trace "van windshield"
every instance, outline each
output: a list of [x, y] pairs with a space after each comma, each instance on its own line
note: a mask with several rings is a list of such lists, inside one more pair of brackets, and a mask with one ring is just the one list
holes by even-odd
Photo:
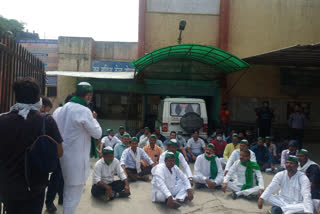
[[181, 117], [185, 114], [189, 112], [193, 112], [199, 114], [197, 115], [201, 115], [200, 108], [200, 104], [198, 103], [171, 103], [170, 106], [170, 115], [172, 116], [176, 116]]

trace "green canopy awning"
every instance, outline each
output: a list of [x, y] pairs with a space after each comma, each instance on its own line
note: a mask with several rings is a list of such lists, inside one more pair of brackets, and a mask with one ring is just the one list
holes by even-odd
[[244, 61], [237, 57], [225, 51], [215, 47], [205, 45], [189, 44], [181, 44], [183, 45], [170, 46], [158, 49], [138, 59], [131, 62], [131, 63], [135, 68], [137, 72], [142, 71], [151, 65], [155, 64], [159, 62], [169, 60], [173, 60], [194, 61], [206, 64], [214, 68], [212, 69], [220, 72], [227, 73], [238, 71], [251, 66]]

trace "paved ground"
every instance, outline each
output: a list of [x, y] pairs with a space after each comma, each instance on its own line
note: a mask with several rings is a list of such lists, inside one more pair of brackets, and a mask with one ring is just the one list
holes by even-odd
[[[220, 190], [215, 191], [205, 190], [194, 190], [194, 200], [190, 203], [185, 204], [178, 210], [167, 209], [164, 205], [160, 204], [151, 203], [151, 183], [139, 181], [135, 183], [130, 183], [131, 193], [131, 197], [124, 199], [116, 199], [110, 202], [105, 203], [92, 198], [90, 194], [92, 178], [90, 177], [85, 188], [78, 210], [78, 214], [89, 214], [115, 213], [115, 212], [123, 214], [130, 213], [150, 213], [154, 214], [159, 213], [210, 213], [214, 212], [218, 214], [230, 214], [237, 213], [241, 214], [248, 213], [266, 213], [271, 206], [266, 206], [261, 211], [257, 207], [256, 201], [249, 201], [242, 199], [233, 200], [231, 197], [231, 192], [224, 193]], [[264, 174], [265, 183], [269, 184], [273, 176], [269, 174]], [[58, 214], [62, 213], [62, 206], [57, 206]], [[91, 164], [92, 168], [96, 160], [92, 159]], [[44, 208], [44, 213], [48, 213], [45, 210]], [[56, 199], [55, 204], [57, 205], [57, 201]]]
[[[100, 202], [91, 197], [91, 192], [90, 194], [92, 178], [90, 176], [89, 178], [79, 206], [77, 214], [96, 214], [119, 213], [123, 214], [142, 213], [153, 213], [151, 214], [164, 213], [174, 214], [183, 213], [213, 213], [222, 214], [244, 214], [267, 213], [271, 206], [265, 205], [262, 210], [258, 210], [256, 201], [249, 201], [242, 199], [232, 200], [230, 191], [224, 194], [221, 190], [216, 191], [202, 190], [194, 190], [194, 199], [192, 202], [182, 206], [179, 210], [171, 210], [160, 204], [155, 204], [151, 202], [151, 182], [138, 182], [130, 184], [131, 194], [130, 198], [124, 199], [117, 199], [107, 203]], [[320, 156], [314, 151], [320, 151], [320, 144], [310, 144], [305, 146], [311, 153], [311, 158], [318, 163], [320, 162]], [[265, 184], [266, 187], [271, 181], [274, 175], [263, 173]], [[62, 214], [62, 206], [57, 206], [58, 210], [57, 214]], [[91, 168], [97, 160], [91, 159]], [[48, 213], [45, 210], [44, 208], [44, 213]], [[54, 204], [58, 204], [56, 200]]]

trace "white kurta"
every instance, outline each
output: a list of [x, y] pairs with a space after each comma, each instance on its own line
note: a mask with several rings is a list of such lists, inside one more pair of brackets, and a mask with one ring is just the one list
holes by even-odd
[[[262, 174], [260, 170], [257, 170], [253, 169], [253, 187], [248, 189], [244, 190], [241, 191], [242, 186], [246, 183], [245, 173], [246, 171], [246, 167], [241, 164], [240, 160], [237, 160], [232, 166], [229, 170], [228, 174], [224, 177], [224, 183], [228, 183], [228, 187], [232, 190], [235, 191], [238, 196], [243, 195], [247, 196], [253, 194], [255, 194], [254, 195], [258, 193], [260, 189], [264, 189], [264, 182]], [[256, 181], [258, 181], [258, 185], [256, 185]], [[233, 181], [231, 183], [231, 179], [232, 177]]]
[[[168, 197], [172, 196], [174, 200], [183, 200], [186, 198], [188, 189], [191, 189], [191, 185], [188, 179], [184, 173], [175, 165], [171, 170], [171, 173], [170, 171], [165, 164], [166, 163], [161, 163], [152, 169], [152, 172], [153, 178], [151, 182], [152, 186], [152, 201], [155, 202], [165, 202], [165, 201]], [[182, 182], [177, 182], [177, 178], [180, 181]]]
[[[205, 180], [208, 179], [211, 175], [210, 171], [210, 167], [211, 163], [204, 157], [204, 154], [197, 156], [197, 158], [194, 167], [194, 178], [193, 176], [194, 181], [198, 183], [207, 184]], [[216, 185], [220, 185], [222, 183], [223, 177], [223, 172], [220, 160], [218, 157], [215, 160], [217, 165], [218, 173], [216, 178], [210, 180], [216, 183]]]
[[56, 120], [57, 120], [57, 116], [61, 110], [62, 108], [63, 107], [59, 107], [53, 112], [52, 117]]
[[65, 184], [66, 185], [84, 185], [89, 175], [90, 169], [90, 159], [91, 137], [97, 139], [101, 138], [102, 130], [97, 120], [93, 118], [92, 113], [89, 108], [73, 102], [70, 102], [65, 105], [61, 109], [57, 116], [57, 124], [63, 139], [62, 147], [63, 145], [64, 155], [60, 158], [60, 162]]
[[320, 166], [318, 164], [314, 162], [309, 159], [308, 160], [301, 168], [300, 162], [299, 165], [298, 170], [304, 172], [302, 173], [306, 173], [307, 169], [312, 165], [315, 165]]
[[[306, 175], [299, 171], [293, 176], [289, 178], [287, 170], [280, 172], [275, 175], [272, 181], [261, 196], [261, 198], [267, 201], [274, 206], [280, 207], [285, 214], [296, 213], [313, 213], [313, 206], [311, 198], [310, 186], [310, 182]], [[273, 193], [280, 187], [279, 195], [273, 195]]]
[[147, 145], [147, 140], [148, 142], [149, 137], [143, 134], [144, 135], [140, 136], [139, 143], [138, 144], [139, 148], [142, 148]]
[[[230, 157], [227, 162], [225, 169], [225, 170], [229, 170], [234, 163], [235, 161], [240, 160], [240, 149], [237, 149], [233, 151]], [[250, 153], [250, 160], [256, 162], [256, 157], [254, 152], [250, 150], [249, 149]]]
[[[183, 166], [184, 171], [188, 178], [192, 178], [193, 177], [192, 174], [190, 167], [182, 154], [181, 152], [179, 155], [179, 164]], [[161, 154], [159, 159], [159, 163], [164, 163], [166, 153], [168, 152], [166, 151]]]
[[109, 136], [106, 136], [101, 139], [101, 143], [103, 143], [103, 147], [111, 146], [109, 147], [114, 148], [115, 145], [119, 143], [121, 144], [122, 143], [121, 140], [120, 140], [115, 136], [111, 137], [113, 136], [107, 135]]
[[115, 174], [117, 174], [122, 181], [126, 179], [127, 178], [124, 171], [121, 166], [119, 160], [115, 159], [113, 161], [111, 164], [107, 165], [102, 157], [95, 165], [93, 171], [93, 184], [96, 184], [101, 181], [105, 184], [109, 184], [113, 182]]

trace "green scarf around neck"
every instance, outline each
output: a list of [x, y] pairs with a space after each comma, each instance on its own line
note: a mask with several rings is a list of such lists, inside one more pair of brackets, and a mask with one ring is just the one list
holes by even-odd
[[259, 165], [255, 162], [249, 160], [247, 161], [241, 162], [241, 166], [242, 165], [246, 167], [245, 175], [246, 181], [246, 183], [242, 186], [241, 191], [244, 190], [248, 189], [253, 187], [253, 169], [257, 170], [261, 170], [260, 169]]
[[217, 176], [218, 172], [217, 163], [216, 165], [216, 160], [215, 160], [217, 156], [215, 155], [214, 155], [210, 157], [208, 157], [205, 153], [204, 155], [205, 159], [209, 161], [210, 161], [210, 175], [209, 179], [215, 179]]
[[175, 156], [176, 161], [175, 164], [176, 165], [179, 167], [179, 163], [180, 165], [179, 160], [179, 156], [180, 152], [178, 151], [176, 151]]
[[70, 99], [70, 103], [71, 102], [77, 103], [86, 107], [88, 107], [88, 105], [86, 101], [80, 97], [76, 96], [74, 96]]

